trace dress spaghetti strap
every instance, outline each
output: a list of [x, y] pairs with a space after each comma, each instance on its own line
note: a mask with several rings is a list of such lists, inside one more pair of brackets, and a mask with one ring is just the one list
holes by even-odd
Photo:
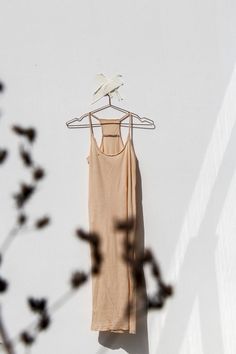
[[133, 113], [129, 112], [129, 126], [128, 137], [131, 141], [132, 137], [131, 131], [132, 121], [132, 114]]
[[94, 135], [92, 123], [91, 118], [91, 112], [89, 112], [89, 118], [90, 132], [90, 136], [93, 136]]

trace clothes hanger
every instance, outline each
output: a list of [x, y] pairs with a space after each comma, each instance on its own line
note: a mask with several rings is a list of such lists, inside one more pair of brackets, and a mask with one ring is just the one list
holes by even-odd
[[[135, 113], [131, 112], [120, 107], [116, 106], [111, 103], [111, 98], [109, 94], [105, 95], [109, 97], [109, 103], [106, 105], [84, 114], [79, 118], [73, 118], [73, 119], [66, 122], [67, 127], [71, 129], [79, 128], [83, 128], [90, 127], [90, 125], [88, 124], [73, 124], [76, 122], [81, 122], [84, 118], [89, 116], [90, 113], [95, 119], [99, 120], [99, 118], [94, 115], [94, 113], [99, 112], [108, 108], [113, 108], [116, 110], [126, 113], [125, 116], [121, 117], [121, 121], [126, 118], [127, 118], [130, 113], [133, 117], [138, 119], [141, 123], [142, 124], [135, 123], [131, 126], [136, 127], [140, 129], [155, 129], [155, 125], [153, 120], [150, 119], [145, 117], [141, 117]], [[127, 123], [122, 123], [121, 126], [129, 126], [129, 124]], [[100, 124], [93, 124], [93, 127], [99, 126], [100, 128]]]

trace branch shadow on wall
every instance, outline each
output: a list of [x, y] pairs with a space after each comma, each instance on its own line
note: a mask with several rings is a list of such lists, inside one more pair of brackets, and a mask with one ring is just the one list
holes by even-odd
[[[109, 332], [105, 331], [100, 331], [98, 339], [99, 343], [105, 348], [101, 348], [97, 353], [101, 354], [106, 352], [106, 349], [107, 348], [114, 349], [121, 348], [130, 354], [149, 354], [148, 340], [147, 317], [147, 311], [145, 310], [140, 313], [138, 311], [137, 320], [136, 334], [122, 333], [123, 334]], [[142, 187], [140, 170], [139, 165], [137, 158], [136, 159], [136, 167], [137, 165], [136, 174], [136, 201], [137, 219], [136, 234], [137, 246], [137, 251], [143, 253], [144, 249], [144, 224], [143, 219], [142, 196]], [[147, 298], [147, 293], [145, 280], [143, 272], [143, 287], [140, 292]], [[139, 308], [141, 298], [137, 297], [137, 308]]]

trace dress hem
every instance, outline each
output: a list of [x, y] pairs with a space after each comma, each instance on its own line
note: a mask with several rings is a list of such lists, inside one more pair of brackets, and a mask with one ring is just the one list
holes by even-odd
[[90, 328], [92, 329], [90, 330], [95, 331], [107, 331], [117, 333], [125, 333], [136, 334], [136, 331], [135, 330], [127, 329], [112, 329], [109, 327], [101, 327], [97, 326], [97, 327], [94, 326]]

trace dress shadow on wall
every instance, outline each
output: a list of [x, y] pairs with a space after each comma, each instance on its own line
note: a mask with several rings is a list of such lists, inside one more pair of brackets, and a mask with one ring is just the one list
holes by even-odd
[[[135, 334], [129, 333], [115, 333], [107, 331], [99, 331], [98, 341], [105, 348], [101, 348], [97, 352], [97, 354], [102, 354], [106, 352], [106, 348], [114, 349], [115, 350], [121, 348], [130, 354], [149, 354], [148, 339], [147, 316], [147, 311], [145, 310], [137, 311], [137, 317], [136, 332]], [[137, 252], [143, 253], [144, 249], [144, 224], [143, 219], [142, 196], [142, 188], [141, 177], [138, 159], [136, 158], [136, 218], [137, 216], [136, 225], [136, 248]], [[145, 302], [147, 298], [147, 293], [144, 272], [142, 268], [142, 286], [140, 292], [141, 296], [137, 296], [137, 309], [139, 309], [142, 304], [143, 298]]]

